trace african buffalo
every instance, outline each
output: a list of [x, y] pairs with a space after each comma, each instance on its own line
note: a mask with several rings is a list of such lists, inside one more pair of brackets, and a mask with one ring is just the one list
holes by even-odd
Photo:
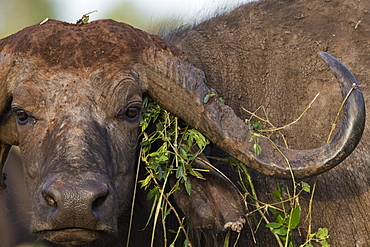
[[[178, 116], [203, 133], [216, 145], [257, 171], [254, 175], [261, 198], [267, 198], [275, 182], [271, 177], [290, 178], [292, 171], [298, 179], [320, 174], [314, 210], [314, 226], [329, 227], [334, 245], [353, 246], [369, 243], [367, 233], [366, 204], [356, 200], [367, 200], [368, 185], [365, 140], [357, 152], [345, 161], [347, 166], [341, 165], [329, 171], [345, 159], [355, 148], [361, 137], [365, 122], [365, 112], [362, 94], [352, 74], [335, 58], [323, 52], [319, 53], [337, 77], [342, 89], [342, 94], [322, 62], [316, 58], [317, 51], [323, 50], [348, 61], [362, 82], [366, 83], [365, 70], [368, 53], [358, 54], [352, 50], [357, 47], [368, 48], [369, 44], [366, 40], [367, 22], [363, 15], [369, 14], [370, 6], [365, 0], [354, 2], [345, 0], [299, 0], [295, 1], [261, 1], [240, 7], [228, 14], [211, 19], [191, 28], [179, 30], [163, 38], [111, 20], [103, 20], [81, 25], [70, 24], [52, 20], [29, 27], [0, 41], [0, 66], [1, 156], [4, 164], [11, 145], [19, 145], [28, 186], [32, 196], [32, 215], [30, 230], [41, 238], [64, 245], [109, 246], [125, 246], [137, 164], [138, 127], [143, 94], [148, 94], [163, 107]], [[245, 222], [246, 207], [243, 200], [234, 193], [229, 181], [211, 170], [205, 182], [196, 182], [190, 197], [181, 194], [173, 199], [188, 218], [191, 227], [206, 232], [209, 228], [214, 235], [228, 226], [239, 232]], [[282, 124], [293, 120], [317, 92], [321, 93], [317, 104], [304, 120], [285, 133], [293, 149], [281, 149], [291, 164], [291, 170], [285, 160], [268, 140], [260, 139], [261, 155], [255, 156], [249, 139], [251, 132], [243, 120], [248, 116], [241, 108], [256, 109], [262, 105], [267, 107], [270, 119]], [[131, 246], [149, 246], [151, 229], [142, 230], [146, 222], [148, 210], [144, 192], [138, 191]], [[329, 143], [323, 143], [340, 103], [350, 89], [354, 88], [345, 105], [339, 127]], [[274, 240], [257, 234], [257, 243], [247, 237], [240, 240], [239, 245], [250, 243], [259, 246], [274, 246]], [[214, 97], [205, 103], [204, 98], [209, 93], [221, 95], [225, 100], [225, 105]], [[358, 227], [357, 232], [342, 234], [351, 227]], [[337, 217], [338, 207], [343, 208], [341, 217]], [[194, 240], [199, 246], [212, 245]], [[161, 239], [157, 238], [156, 246], [163, 246]], [[0, 186], [6, 187], [1, 179]]]

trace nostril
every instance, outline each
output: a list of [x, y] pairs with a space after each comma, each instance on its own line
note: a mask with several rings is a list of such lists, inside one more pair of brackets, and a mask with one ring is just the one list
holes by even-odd
[[44, 192], [43, 190], [42, 195], [45, 201], [49, 206], [55, 207], [59, 206], [57, 204], [57, 202], [53, 196], [49, 193], [45, 191]]
[[109, 191], [107, 191], [98, 195], [97, 196], [94, 200], [92, 204], [92, 210], [94, 211], [99, 208], [99, 207], [103, 205], [107, 198], [109, 193]]

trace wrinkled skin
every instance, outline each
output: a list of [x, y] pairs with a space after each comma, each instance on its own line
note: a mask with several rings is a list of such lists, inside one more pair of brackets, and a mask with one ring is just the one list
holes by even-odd
[[[31, 191], [35, 191], [33, 203], [33, 216], [31, 230], [37, 234], [39, 230], [54, 229], [52, 221], [44, 223], [48, 207], [55, 202], [45, 203], [45, 194], [36, 192], [45, 190], [53, 193], [54, 186], [64, 188], [64, 183], [80, 183], [81, 189], [86, 186], [87, 194], [91, 186], [96, 190], [94, 198], [86, 198], [77, 193], [71, 193], [68, 198], [60, 198], [60, 200], [67, 200], [75, 207], [83, 207], [84, 200], [93, 200], [90, 205], [97, 204], [94, 210], [103, 215], [107, 214], [102, 222], [96, 221], [83, 214], [74, 219], [80, 223], [75, 226], [90, 228], [100, 231], [116, 232], [119, 208], [125, 208], [126, 200], [132, 196], [134, 177], [126, 174], [132, 174], [135, 169], [136, 157], [136, 147], [138, 132], [138, 123], [141, 104], [141, 90], [130, 75], [110, 78], [106, 78], [103, 73], [84, 75], [80, 73], [78, 79], [73, 75], [48, 71], [56, 76], [46, 84], [45, 79], [36, 75], [25, 83], [18, 87], [14, 95], [13, 108], [20, 108], [33, 114], [25, 121], [36, 121], [35, 124], [18, 124], [19, 139], [23, 160], [27, 160], [26, 172]], [[73, 227], [73, 223], [63, 223], [59, 228]], [[54, 221], [73, 222], [73, 220], [59, 219], [55, 217]], [[59, 90], [55, 91], [55, 83], [63, 83]], [[47, 155], [40, 155], [40, 150], [47, 150]], [[64, 217], [68, 212], [63, 213], [59, 206], [59, 213]], [[84, 93], [75, 95], [76, 90]], [[37, 85], [37, 81], [42, 81], [42, 85]], [[91, 152], [94, 150], [101, 150], [101, 152]], [[40, 74], [46, 73], [40, 69]], [[71, 211], [70, 217], [75, 217]], [[117, 145], [110, 145], [113, 141]], [[105, 104], [106, 100], [111, 104]], [[35, 142], [42, 145], [35, 145]]]
[[[219, 17], [219, 22], [205, 23], [198, 28], [211, 40], [199, 38], [191, 30], [179, 33], [171, 42], [180, 48], [184, 53], [167, 45], [157, 37], [146, 34], [126, 26], [121, 30], [125, 38], [122, 46], [116, 47], [109, 39], [117, 39], [112, 33], [118, 32], [109, 20], [105, 22], [107, 33], [103, 43], [96, 44], [94, 35], [80, 43], [77, 27], [72, 34], [76, 36], [60, 43], [57, 35], [29, 49], [27, 39], [19, 44], [19, 53], [33, 55], [22, 62], [20, 58], [14, 63], [7, 57], [3, 57], [3, 67], [11, 65], [12, 69], [9, 73], [0, 75], [7, 78], [14, 90], [12, 108], [18, 119], [17, 127], [13, 114], [5, 125], [8, 134], [3, 136], [1, 142], [17, 145], [21, 148], [28, 183], [33, 196], [33, 211], [31, 225], [31, 230], [54, 242], [65, 244], [83, 244], [96, 238], [105, 239], [106, 246], [118, 246], [118, 243], [108, 243], [112, 236], [125, 234], [125, 230], [118, 221], [127, 211], [131, 202], [137, 158], [136, 148], [137, 140], [138, 112], [141, 106], [141, 97], [147, 86], [142, 87], [142, 80], [154, 78], [152, 70], [141, 66], [144, 62], [140, 60], [161, 60], [161, 53], [152, 53], [151, 46], [157, 46], [167, 54], [171, 54], [187, 59], [205, 72], [209, 84], [216, 88], [239, 115], [245, 115], [238, 106], [243, 105], [254, 108], [257, 99], [265, 100], [271, 104], [274, 99], [269, 95], [256, 97], [259, 85], [250, 84], [271, 73], [274, 74], [273, 69], [267, 71], [263, 69], [269, 59], [263, 60], [264, 55], [257, 52], [256, 60], [248, 64], [241, 58], [242, 64], [247, 64], [246, 72], [226, 73], [238, 68], [231, 62], [226, 63], [232, 67], [223, 65], [219, 67], [218, 61], [227, 61], [230, 57], [229, 50], [223, 48], [213, 52], [210, 48], [215, 47], [212, 35], [224, 32], [223, 23], [232, 23]], [[229, 198], [229, 202], [214, 205], [204, 204], [202, 213], [197, 212], [201, 216], [207, 215], [211, 212], [212, 217], [203, 220], [199, 217], [199, 225], [219, 223], [220, 219], [227, 218], [223, 212], [231, 213], [230, 221], [237, 222], [243, 213], [243, 207], [227, 208], [226, 204], [238, 204], [238, 198]], [[257, 173], [256, 177], [264, 186], [257, 186], [261, 193], [268, 187], [273, 187], [273, 182]], [[207, 190], [201, 183], [194, 188], [201, 192], [212, 190], [216, 184], [232, 190], [230, 185], [226, 186], [215, 179], [214, 185]], [[313, 57], [317, 50], [313, 49], [306, 59], [315, 61], [319, 72], [326, 71], [325, 67]], [[323, 101], [339, 101], [340, 92], [333, 90], [331, 86], [328, 91], [334, 91]], [[247, 45], [258, 43], [257, 50], [266, 51], [264, 40], [256, 42], [252, 39]], [[265, 241], [257, 241], [258, 246], [273, 246], [276, 242], [260, 237]], [[328, 80], [328, 73], [319, 73], [314, 77], [321, 83]], [[116, 53], [123, 58], [112, 67], [108, 66]], [[300, 99], [299, 103], [305, 106], [310, 97], [305, 94]], [[231, 29], [236, 33], [240, 25], [248, 27], [242, 20]], [[240, 245], [253, 242], [249, 236], [240, 240]], [[262, 75], [256, 77], [255, 72], [247, 66], [256, 66]], [[248, 84], [243, 86], [235, 83], [251, 77]], [[10, 105], [9, 99], [2, 97], [0, 101], [3, 105]], [[244, 13], [249, 13], [249, 9], [260, 5], [252, 5], [245, 6]], [[40, 51], [42, 47], [50, 47], [49, 52], [44, 54]], [[82, 47], [77, 53], [70, 52], [74, 46]], [[298, 86], [297, 92], [307, 92], [303, 86]], [[140, 54], [142, 50], [148, 51], [148, 58]], [[215, 61], [207, 54], [218, 54]], [[316, 137], [309, 137], [311, 145], [316, 141]], [[298, 140], [303, 137], [296, 133], [292, 136]], [[235, 97], [235, 92], [249, 92], [245, 95], [241, 94]], [[1, 87], [2, 95], [8, 94], [7, 90]], [[305, 78], [308, 82], [312, 76], [308, 73]], [[194, 79], [201, 74], [196, 69]], [[12, 44], [5, 44], [5, 52]], [[315, 133], [317, 137], [326, 136], [321, 133]], [[135, 32], [139, 35], [130, 36], [129, 32]], [[140, 240], [144, 241], [145, 235], [139, 235]], [[29, 71], [38, 71], [30, 76]], [[277, 78], [273, 82], [286, 80]], [[171, 68], [174, 63], [165, 64]], [[283, 74], [288, 70], [280, 68]], [[222, 223], [216, 230], [222, 230]], [[149, 45], [142, 40], [150, 40]], [[230, 46], [240, 42], [230, 42]], [[224, 18], [239, 12], [235, 11]], [[263, 83], [268, 89], [270, 84]], [[174, 88], [173, 93], [179, 98]], [[295, 63], [296, 58], [289, 60]], [[86, 40], [92, 42], [86, 45]], [[25, 119], [25, 112], [29, 115]], [[171, 69], [168, 74], [174, 73]]]

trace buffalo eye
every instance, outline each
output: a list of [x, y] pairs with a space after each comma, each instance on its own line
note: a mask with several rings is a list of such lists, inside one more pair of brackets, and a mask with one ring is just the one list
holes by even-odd
[[132, 122], [136, 121], [139, 117], [140, 113], [140, 108], [138, 107], [127, 107], [129, 108], [119, 110], [119, 112], [117, 114], [117, 118], [122, 120], [126, 120]]
[[20, 125], [24, 125], [30, 123], [34, 123], [35, 121], [31, 114], [22, 109], [19, 109], [15, 110], [15, 116], [16, 114], [17, 121]]

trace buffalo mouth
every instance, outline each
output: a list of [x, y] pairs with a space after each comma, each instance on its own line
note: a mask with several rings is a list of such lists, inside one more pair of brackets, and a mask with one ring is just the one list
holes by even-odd
[[44, 230], [33, 232], [42, 238], [54, 243], [58, 244], [67, 245], [82, 245], [90, 243], [100, 238], [105, 235], [111, 235], [107, 232], [81, 228], [68, 228], [64, 229], [60, 229]]

